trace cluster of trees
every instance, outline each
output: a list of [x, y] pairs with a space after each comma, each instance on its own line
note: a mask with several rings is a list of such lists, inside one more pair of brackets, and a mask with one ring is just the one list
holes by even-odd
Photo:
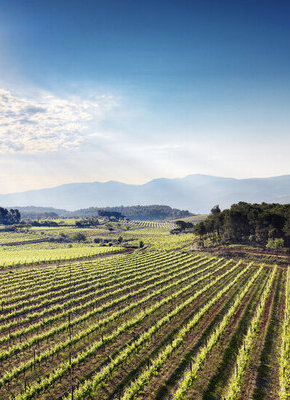
[[[103, 208], [91, 207], [90, 208], [77, 210], [70, 213], [70, 216], [74, 217], [94, 217], [103, 215], [103, 212], [109, 213], [118, 213], [117, 215], [121, 214], [121, 216], [129, 219], [136, 220], [153, 221], [157, 220], [172, 219], [186, 218], [184, 217], [192, 216], [193, 214], [186, 210], [181, 210], [162, 205], [150, 205], [146, 206], [139, 205], [135, 206], [130, 206], [108, 207]], [[114, 217], [114, 214], [110, 215]]]
[[[146, 206], [138, 205], [136, 206], [131, 206], [125, 207], [123, 206], [110, 208], [110, 210], [115, 211], [119, 212], [127, 218], [134, 220], [153, 221], [159, 220], [174, 219], [182, 218], [187, 217], [193, 215], [189, 211], [185, 210], [185, 211], [177, 209], [171, 208], [170, 206], [160, 205], [150, 205]], [[106, 210], [109, 210], [107, 207]]]
[[61, 216], [66, 216], [67, 213], [69, 213], [68, 211], [59, 209], [56, 209], [52, 207], [45, 207], [29, 206], [26, 206], [22, 207], [17, 207], [21, 214], [22, 221], [24, 219], [35, 219], [54, 218], [58, 218]]
[[103, 210], [103, 209], [98, 211], [99, 216], [104, 217], [117, 219], [116, 220], [124, 219], [125, 217], [121, 212], [117, 211], [113, 211]]
[[124, 218], [135, 220], [154, 221], [158, 220], [179, 219], [195, 215], [186, 210], [181, 210], [163, 205], [139, 205], [135, 206], [102, 207], [92, 207], [71, 211], [60, 209], [55, 209], [51, 207], [36, 207], [32, 206], [26, 207], [20, 207], [19, 209], [21, 213], [22, 219], [32, 219], [55, 218], [63, 217], [68, 218], [72, 218], [76, 217], [87, 218], [103, 216], [110, 218], [114, 218], [117, 220]]
[[21, 217], [20, 213], [18, 209], [10, 209], [10, 210], [0, 207], [0, 225], [11, 225], [20, 223]]
[[26, 224], [27, 222], [30, 226], [45, 227], [57, 227], [59, 226], [57, 222], [50, 220], [39, 221], [37, 220], [26, 220]]
[[290, 204], [283, 205], [274, 203], [270, 204], [265, 203], [259, 204], [251, 204], [244, 202], [240, 202], [231, 206], [231, 208], [221, 211], [219, 206], [215, 206], [205, 221], [199, 223], [194, 226], [194, 232], [198, 234], [201, 238], [208, 237], [215, 242], [222, 243], [248, 243], [261, 245], [269, 248], [290, 247]]
[[30, 212], [29, 213], [23, 212], [21, 214], [23, 219], [33, 219], [35, 220], [49, 218], [57, 218], [59, 217], [57, 213], [53, 212], [34, 212], [36, 213]]
[[179, 220], [174, 223], [177, 225], [177, 228], [171, 230], [170, 233], [173, 234], [178, 234], [182, 232], [188, 231], [192, 232], [193, 226], [194, 226], [193, 223], [184, 221], [183, 220]]
[[70, 239], [74, 242], [85, 242], [87, 238], [85, 234], [81, 232], [76, 232], [78, 233], [73, 234]]
[[93, 217], [89, 218], [85, 218], [81, 220], [75, 222], [75, 225], [80, 228], [83, 227], [90, 227], [99, 225], [99, 222], [97, 218], [96, 217]]

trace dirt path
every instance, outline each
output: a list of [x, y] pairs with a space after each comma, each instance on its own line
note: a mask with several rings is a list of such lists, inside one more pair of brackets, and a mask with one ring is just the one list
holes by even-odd
[[240, 258], [251, 256], [255, 256], [263, 258], [264, 257], [274, 257], [277, 261], [278, 264], [287, 266], [290, 265], [290, 256], [286, 254], [283, 254], [272, 251], [258, 250], [240, 248], [226, 247], [222, 246], [214, 247], [207, 247], [199, 248], [195, 246], [191, 246], [190, 250], [194, 250], [200, 252], [204, 252], [212, 254], [215, 254], [219, 256], [229, 256], [231, 257], [236, 256]]

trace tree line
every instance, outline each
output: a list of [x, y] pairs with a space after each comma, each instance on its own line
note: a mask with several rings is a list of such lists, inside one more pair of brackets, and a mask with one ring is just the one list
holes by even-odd
[[11, 225], [20, 223], [21, 217], [20, 213], [18, 209], [10, 209], [10, 210], [0, 207], [0, 225]]
[[70, 213], [70, 217], [90, 217], [101, 216], [100, 212], [101, 213], [116, 213], [121, 215], [129, 219], [134, 220], [154, 221], [168, 219], [175, 219], [188, 217], [193, 215], [195, 215], [186, 210], [181, 210], [173, 208], [169, 206], [161, 205], [138, 205], [136, 206], [129, 206], [107, 207], [102, 208], [94, 207], [89, 207], [91, 208], [77, 210]]
[[272, 204], [263, 203], [259, 204], [252, 204], [244, 202], [239, 202], [238, 204], [234, 204], [228, 209], [221, 211], [218, 205], [212, 208], [210, 215], [204, 221], [199, 223], [194, 226], [194, 232], [200, 236], [201, 240], [208, 239], [214, 243], [227, 244], [231, 243], [252, 244], [261, 245], [269, 248], [290, 247], [290, 204], [283, 205], [274, 203]]

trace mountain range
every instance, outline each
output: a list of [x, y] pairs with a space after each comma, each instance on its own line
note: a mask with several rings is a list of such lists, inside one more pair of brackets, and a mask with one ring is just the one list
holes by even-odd
[[0, 207], [8, 207], [27, 206], [50, 207], [73, 210], [90, 207], [103, 207], [125, 205], [125, 206], [138, 205], [165, 204], [176, 208], [189, 210], [194, 213], [208, 213], [214, 205], [219, 204], [221, 208], [227, 208], [232, 204], [241, 201], [254, 203], [265, 202], [290, 203], [290, 175], [262, 178], [236, 179], [197, 174], [193, 174], [182, 178], [169, 179], [163, 178], [152, 180], [147, 183], [140, 185], [127, 184], [116, 181], [66, 184], [52, 188], [5, 194], [0, 194]]

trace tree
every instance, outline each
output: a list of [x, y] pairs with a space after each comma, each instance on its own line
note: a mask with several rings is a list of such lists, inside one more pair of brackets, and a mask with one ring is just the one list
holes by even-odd
[[219, 205], [215, 205], [211, 210], [211, 214], [215, 215], [221, 213], [221, 211]]
[[[259, 244], [263, 246], [281, 246], [281, 241], [275, 243], [275, 239], [283, 239], [284, 245], [290, 247], [290, 204], [283, 205], [274, 203], [272, 204], [263, 203], [259, 204], [252, 204], [244, 202], [240, 202], [232, 205], [228, 210], [220, 211], [218, 206], [213, 207], [212, 212], [204, 222], [204, 227], [198, 223], [193, 230], [202, 237], [204, 229], [206, 234], [212, 234], [210, 239], [215, 240], [215, 232], [219, 240], [225, 241], [229, 241], [233, 243], [247, 243], [249, 242]], [[268, 240], [273, 238], [273, 242]]]
[[285, 236], [285, 238], [289, 246], [290, 246], [290, 210], [286, 216], [286, 221], [284, 225], [283, 231]]
[[81, 221], [76, 221], [75, 224], [78, 227], [86, 227], [95, 226], [99, 225], [99, 222], [97, 218], [93, 217], [89, 218], [85, 218], [80, 220]]
[[179, 227], [180, 231], [184, 231], [185, 229], [189, 229], [193, 228], [193, 224], [190, 222], [186, 222], [182, 220], [179, 220], [174, 223]]
[[278, 238], [274, 239], [273, 238], [269, 238], [266, 246], [269, 250], [270, 249], [278, 250], [284, 247], [284, 240], [282, 238]]
[[121, 243], [123, 242], [123, 238], [121, 235], [118, 239], [118, 243], [122, 244]]
[[72, 240], [75, 241], [79, 242], [86, 241], [86, 235], [84, 233], [78, 232], [79, 233], [75, 233], [72, 237]]
[[18, 209], [10, 209], [10, 210], [0, 207], [0, 224], [5, 225], [19, 224], [21, 217], [20, 213]]
[[182, 220], [179, 220], [174, 223], [181, 229], [179, 230], [185, 230], [187, 225], [187, 224], [186, 222]]
[[194, 229], [195, 233], [196, 233], [201, 237], [206, 234], [206, 230], [205, 225], [203, 222], [199, 222], [201, 223], [195, 225]]

